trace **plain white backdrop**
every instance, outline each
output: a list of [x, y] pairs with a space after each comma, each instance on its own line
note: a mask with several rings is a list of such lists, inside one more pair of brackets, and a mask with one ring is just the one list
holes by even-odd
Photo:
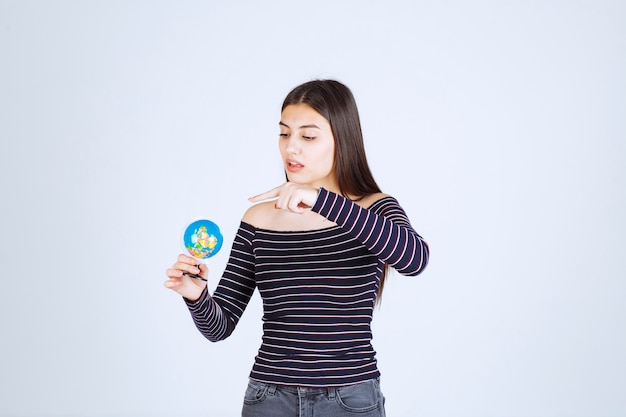
[[226, 237], [224, 250], [210, 262], [212, 288], [221, 274], [248, 197], [280, 184], [284, 178], [277, 149], [280, 102], [294, 85], [316, 78], [336, 78], [351, 87], [359, 104], [369, 160], [381, 188], [398, 199], [432, 249], [431, 266], [417, 279], [391, 275], [381, 310], [376, 311], [374, 329], [388, 416], [400, 417], [611, 417], [626, 416], [625, 198], [626, 182], [626, 3], [619, 1], [266, 1], [0, 1], [0, 269], [0, 415], [20, 417], [237, 416], [261, 332], [261, 307], [257, 294], [231, 339], [213, 345], [198, 334], [180, 297], [162, 287], [164, 272], [179, 252], [181, 231], [194, 218], [207, 217], [219, 223]]

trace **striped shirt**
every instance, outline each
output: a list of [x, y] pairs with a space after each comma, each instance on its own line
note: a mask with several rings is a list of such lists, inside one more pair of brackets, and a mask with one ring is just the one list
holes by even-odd
[[257, 228], [242, 221], [236, 236], [225, 272], [212, 296], [206, 290], [198, 300], [187, 303], [197, 328], [210, 341], [223, 340], [232, 333], [255, 289], [259, 290], [263, 303], [263, 339], [250, 375], [251, 379], [274, 384], [320, 387], [346, 385], [378, 377], [379, 373], [372, 344], [371, 324], [374, 306], [384, 265], [388, 264], [404, 275], [417, 275], [426, 267], [429, 254], [428, 245], [412, 228], [404, 211], [393, 197], [384, 197], [366, 209], [337, 194], [322, 189], [312, 210], [338, 225], [319, 230], [299, 231], [275, 231]]

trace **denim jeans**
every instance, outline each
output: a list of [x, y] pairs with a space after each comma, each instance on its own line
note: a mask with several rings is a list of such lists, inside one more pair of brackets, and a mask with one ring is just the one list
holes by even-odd
[[339, 387], [317, 388], [275, 385], [250, 380], [245, 394], [242, 412], [242, 417], [385, 417], [384, 397], [380, 389], [379, 379], [374, 379], [357, 384]]

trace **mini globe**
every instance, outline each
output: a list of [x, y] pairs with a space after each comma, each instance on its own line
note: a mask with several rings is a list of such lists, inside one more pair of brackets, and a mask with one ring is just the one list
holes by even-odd
[[198, 259], [206, 259], [215, 255], [221, 248], [223, 242], [223, 238], [218, 226], [210, 220], [200, 219], [188, 225], [183, 234], [183, 244], [188, 254]]

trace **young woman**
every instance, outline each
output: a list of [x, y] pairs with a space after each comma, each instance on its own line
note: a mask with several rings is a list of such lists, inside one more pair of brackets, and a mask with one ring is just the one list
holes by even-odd
[[244, 215], [234, 242], [227, 267], [213, 295], [208, 294], [205, 282], [188, 278], [185, 274], [209, 275], [205, 265], [198, 266], [194, 258], [182, 254], [167, 272], [165, 286], [183, 296], [199, 331], [210, 341], [222, 340], [231, 335], [256, 287], [263, 300], [263, 339], [252, 369], [242, 412], [243, 417], [353, 416], [370, 417], [385, 415], [370, 325], [376, 301], [380, 299], [387, 267], [391, 266], [404, 275], [417, 275], [426, 267], [429, 254], [428, 244], [412, 228], [405, 212], [394, 198], [382, 193], [373, 178], [366, 159], [357, 107], [352, 94], [346, 86], [334, 80], [319, 80], [302, 84], [290, 92], [283, 103], [280, 123], [279, 147], [288, 182], [249, 199], [255, 203]]

